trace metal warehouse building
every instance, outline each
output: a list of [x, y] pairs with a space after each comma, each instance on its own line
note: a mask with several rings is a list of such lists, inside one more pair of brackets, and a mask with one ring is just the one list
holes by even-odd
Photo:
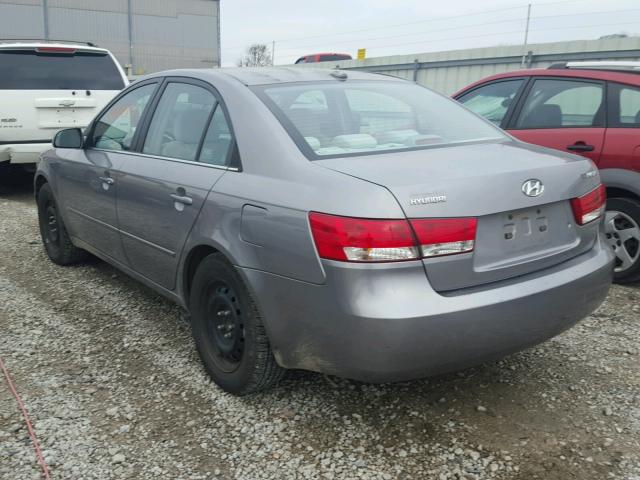
[[0, 38], [45, 39], [88, 41], [111, 50], [123, 66], [131, 65], [131, 74], [138, 75], [173, 68], [206, 68], [220, 65], [220, 15], [219, 0], [0, 0]]

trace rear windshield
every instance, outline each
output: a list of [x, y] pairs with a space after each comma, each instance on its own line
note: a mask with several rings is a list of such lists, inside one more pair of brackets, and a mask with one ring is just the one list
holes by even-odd
[[0, 51], [0, 89], [23, 90], [120, 90], [125, 87], [122, 77], [112, 58], [106, 54], [98, 53], [76, 52], [72, 54], [65, 54], [39, 53], [35, 51]]
[[353, 81], [341, 82], [303, 83], [254, 87], [254, 91], [269, 107], [308, 158], [317, 159], [435, 147], [461, 143], [500, 140], [507, 138], [501, 131], [450, 99], [427, 89], [408, 82], [370, 81]]

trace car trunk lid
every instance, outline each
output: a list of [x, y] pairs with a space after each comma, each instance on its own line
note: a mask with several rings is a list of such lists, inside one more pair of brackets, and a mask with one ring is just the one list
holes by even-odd
[[[386, 187], [396, 198], [408, 218], [438, 218], [477, 217], [477, 230], [474, 252], [424, 259], [425, 269], [430, 282], [436, 291], [448, 291], [498, 281], [549, 267], [569, 259], [591, 248], [597, 234], [597, 222], [581, 227], [576, 225], [569, 200], [586, 193], [598, 185], [599, 178], [592, 162], [570, 156], [561, 156], [543, 148], [510, 142], [501, 142], [419, 150], [415, 151], [316, 161], [323, 166]], [[523, 193], [523, 185], [529, 180], [540, 180], [545, 190], [538, 196], [529, 196]]]

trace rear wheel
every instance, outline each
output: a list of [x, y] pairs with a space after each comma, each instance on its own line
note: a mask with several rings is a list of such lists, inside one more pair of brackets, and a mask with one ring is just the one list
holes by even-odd
[[616, 255], [616, 261], [614, 279], [617, 283], [628, 283], [640, 280], [640, 202], [626, 198], [612, 198], [607, 201], [607, 209], [605, 217], [605, 230], [607, 240]]
[[49, 258], [55, 263], [61, 265], [68, 265], [80, 262], [86, 258], [86, 252], [74, 246], [68, 234], [54, 198], [49, 184], [45, 183], [38, 192], [37, 197], [38, 214], [40, 231], [45, 250]]
[[215, 383], [228, 392], [238, 395], [244, 395], [269, 388], [277, 383], [282, 377], [285, 371], [275, 361], [257, 306], [236, 270], [221, 254], [211, 254], [200, 263], [193, 279], [190, 298], [191, 323], [194, 337], [200, 356], [207, 371]]

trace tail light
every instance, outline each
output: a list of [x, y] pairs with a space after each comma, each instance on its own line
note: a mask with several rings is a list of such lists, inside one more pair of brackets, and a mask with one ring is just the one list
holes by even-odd
[[593, 190], [582, 196], [577, 198], [571, 199], [571, 204], [576, 222], [580, 225], [584, 225], [593, 221], [601, 217], [605, 211], [606, 199], [606, 188], [601, 184]]
[[336, 216], [313, 212], [309, 216], [311, 229], [320, 258], [342, 261], [357, 262], [384, 262], [413, 260], [418, 258], [469, 252], [473, 250], [476, 230], [476, 218], [395, 220], [364, 219]]
[[361, 219], [329, 215], [312, 212], [309, 216], [311, 228], [320, 257], [334, 260], [364, 262], [409, 260], [418, 258], [418, 250], [409, 223], [405, 220], [383, 220]]
[[429, 257], [469, 252], [473, 251], [474, 247], [477, 225], [477, 218], [449, 218], [445, 219], [417, 219], [409, 220], [415, 232], [420, 245], [423, 257]]
[[76, 52], [76, 48], [62, 47], [38, 47], [34, 50], [38, 53], [50, 53], [54, 54], [56, 53], [73, 54]]

